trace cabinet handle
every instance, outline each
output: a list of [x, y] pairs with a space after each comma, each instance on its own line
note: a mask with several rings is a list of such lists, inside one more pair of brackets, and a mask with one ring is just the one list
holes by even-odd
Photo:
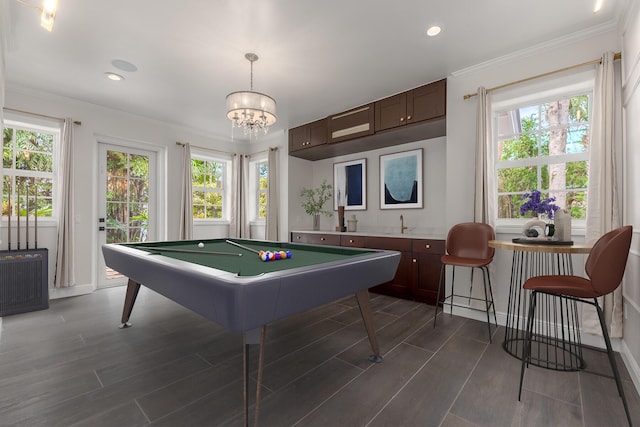
[[404, 117], [401, 117], [400, 120], [400, 122], [403, 122], [404, 121]]
[[411, 114], [410, 116], [409, 114], [407, 117], [407, 120], [411, 120], [412, 118]]
[[320, 240], [323, 241], [326, 239], [323, 237], [321, 237]]
[[354, 241], [355, 240], [351, 239], [350, 238], [349, 243], [354, 243]]
[[301, 236], [296, 236], [296, 239], [299, 240], [301, 239]]
[[430, 249], [430, 245], [428, 244], [426, 244], [425, 247], [426, 249]]
[[413, 263], [416, 263], [417, 261], [414, 257], [412, 260]]

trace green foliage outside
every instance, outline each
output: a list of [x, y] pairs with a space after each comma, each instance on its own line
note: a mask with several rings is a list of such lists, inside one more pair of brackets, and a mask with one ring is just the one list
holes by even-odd
[[266, 219], [267, 209], [268, 196], [267, 192], [268, 184], [268, 162], [261, 162], [257, 164], [258, 170], [259, 183], [258, 196], [258, 218], [262, 219]]
[[222, 219], [223, 213], [223, 191], [224, 163], [197, 159], [192, 159], [192, 193], [193, 215], [193, 219]]
[[10, 128], [3, 128], [2, 164], [4, 171], [2, 186], [2, 215], [9, 215], [9, 199], [11, 198], [12, 215], [16, 217], [19, 204], [21, 216], [34, 215], [41, 217], [50, 217], [53, 212], [53, 164], [54, 138], [53, 134]]
[[[566, 163], [553, 163], [553, 156], [574, 153], [583, 153], [588, 150], [589, 140], [589, 99], [586, 94], [568, 99], [542, 104], [537, 108], [526, 108], [509, 112], [510, 118], [519, 117], [520, 132], [512, 136], [507, 134], [498, 143], [498, 161], [521, 161], [525, 164], [498, 170], [498, 218], [520, 218], [520, 207], [524, 201], [523, 194], [535, 189], [541, 190], [544, 198], [554, 196], [560, 201], [559, 206], [570, 210], [573, 219], [586, 219], [587, 200], [588, 162], [584, 160]], [[541, 163], [525, 165], [540, 160], [546, 164]]]
[[106, 221], [107, 243], [137, 242], [146, 240], [148, 224], [149, 184], [148, 180], [149, 170], [149, 157], [116, 151], [107, 151], [107, 182], [106, 205]]

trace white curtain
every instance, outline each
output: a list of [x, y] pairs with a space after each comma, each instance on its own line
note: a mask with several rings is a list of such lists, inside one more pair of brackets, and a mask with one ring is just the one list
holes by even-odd
[[247, 206], [249, 194], [248, 188], [249, 182], [249, 156], [237, 154], [233, 157], [232, 164], [232, 205], [231, 220], [229, 230], [229, 237], [246, 238], [250, 238], [250, 224], [247, 218]]
[[[615, 99], [614, 52], [608, 52], [603, 55], [602, 60], [597, 69], [591, 113], [592, 117], [589, 160], [588, 209], [586, 221], [586, 233], [585, 240], [589, 243], [593, 243], [605, 233], [619, 227], [621, 223], [618, 196], [620, 182], [617, 182], [616, 159], [616, 146], [621, 137], [621, 130], [615, 119]], [[622, 295], [622, 285], [615, 292], [606, 296], [601, 299], [610, 336], [621, 337], [623, 330]], [[600, 334], [600, 326], [596, 312], [593, 307], [583, 304], [582, 329], [589, 332]]]
[[64, 122], [60, 147], [60, 168], [58, 177], [59, 187], [58, 192], [59, 196], [57, 249], [55, 268], [54, 287], [61, 288], [75, 285], [75, 273], [74, 262], [75, 258], [74, 247], [74, 236], [75, 232], [74, 219], [74, 193], [73, 189], [74, 179], [73, 150], [73, 121], [67, 117]]
[[189, 143], [185, 143], [183, 146], [183, 166], [182, 175], [181, 198], [180, 226], [179, 233], [179, 240], [188, 240], [193, 238], [193, 219], [192, 196], [192, 172], [191, 168], [192, 164], [191, 153], [191, 148]]
[[486, 223], [495, 226], [495, 210], [494, 205], [496, 189], [494, 183], [495, 160], [493, 154], [493, 144], [491, 130], [491, 121], [492, 123], [491, 110], [487, 93], [485, 87], [479, 87], [477, 94], [478, 102], [476, 128], [475, 165], [474, 217], [474, 222]]
[[268, 159], [267, 208], [266, 220], [265, 237], [266, 240], [278, 240], [279, 205], [278, 170], [278, 153], [277, 148], [270, 148], [268, 154]]

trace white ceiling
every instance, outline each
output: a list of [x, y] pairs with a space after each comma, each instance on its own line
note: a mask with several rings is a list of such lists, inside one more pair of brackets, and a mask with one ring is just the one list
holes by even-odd
[[[225, 115], [225, 97], [229, 92], [249, 89], [249, 63], [243, 55], [254, 51], [261, 59], [254, 64], [254, 90], [274, 96], [278, 104], [278, 120], [272, 129], [280, 131], [439, 79], [456, 71], [526, 48], [577, 33], [591, 33], [615, 26], [627, 0], [605, 0], [604, 8], [595, 15], [592, 10], [595, 0], [436, 0], [208, 0], [60, 0], [54, 30], [50, 33], [39, 27], [39, 13], [13, 0], [4, 0], [8, 4], [6, 66], [6, 84], [37, 89], [193, 128], [217, 138], [230, 138], [230, 125]], [[121, 72], [110, 63], [115, 59], [127, 60], [139, 67], [136, 72]], [[424, 30], [434, 23], [444, 28], [438, 37], [425, 37]], [[109, 70], [126, 76], [123, 82], [113, 82], [104, 77]]]

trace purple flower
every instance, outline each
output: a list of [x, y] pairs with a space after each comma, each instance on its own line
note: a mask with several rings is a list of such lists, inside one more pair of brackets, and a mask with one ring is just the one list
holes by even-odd
[[520, 215], [524, 217], [527, 212], [532, 211], [537, 214], [546, 214], [552, 220], [554, 216], [554, 213], [559, 207], [553, 203], [556, 199], [555, 197], [551, 197], [544, 199], [541, 198], [541, 192], [537, 190], [533, 190], [529, 193], [525, 193], [524, 198], [528, 200], [520, 206]]

